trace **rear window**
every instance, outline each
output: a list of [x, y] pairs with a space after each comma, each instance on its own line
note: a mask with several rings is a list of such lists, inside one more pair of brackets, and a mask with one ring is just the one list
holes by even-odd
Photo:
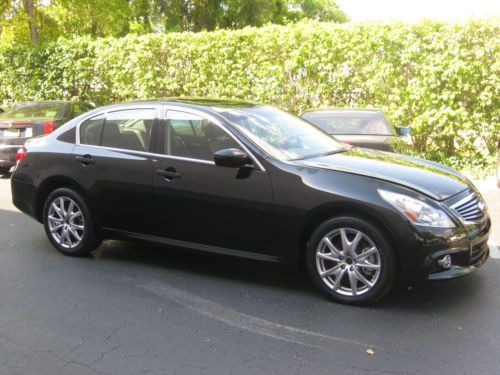
[[0, 115], [0, 119], [31, 119], [35, 118], [52, 119], [56, 118], [59, 112], [63, 110], [65, 104], [61, 103], [23, 103], [16, 106], [6, 111]]
[[379, 112], [357, 112], [353, 111], [325, 112], [320, 111], [316, 112], [309, 112], [304, 114], [303, 118], [316, 125], [329, 134], [338, 135], [391, 135], [391, 130], [383, 114]]

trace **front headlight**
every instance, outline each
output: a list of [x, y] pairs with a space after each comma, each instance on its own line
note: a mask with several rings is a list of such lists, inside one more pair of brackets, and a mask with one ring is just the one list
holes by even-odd
[[435, 227], [453, 228], [457, 226], [443, 210], [435, 208], [424, 202], [406, 195], [401, 194], [390, 191], [379, 189], [378, 191], [382, 198], [403, 213], [410, 221], [416, 225]]

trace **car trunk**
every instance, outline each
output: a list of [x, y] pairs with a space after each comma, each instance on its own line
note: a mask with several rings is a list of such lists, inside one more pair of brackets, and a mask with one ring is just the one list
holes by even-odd
[[26, 139], [33, 137], [33, 136], [43, 134], [44, 120], [37, 121], [27, 120], [0, 120], [0, 144], [22, 145]]
[[333, 137], [338, 140], [349, 144], [354, 146], [392, 152], [394, 151], [393, 147], [391, 143], [393, 140], [394, 136], [390, 135], [355, 135], [357, 134], [349, 135], [336, 135], [332, 134]]

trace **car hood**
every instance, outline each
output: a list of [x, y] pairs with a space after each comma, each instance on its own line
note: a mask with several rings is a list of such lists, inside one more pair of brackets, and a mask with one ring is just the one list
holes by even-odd
[[341, 153], [294, 161], [293, 163], [303, 166], [334, 170], [367, 176], [395, 183], [410, 188], [437, 200], [444, 200], [468, 188], [473, 188], [466, 177], [454, 170], [433, 162], [402, 155], [353, 147]]

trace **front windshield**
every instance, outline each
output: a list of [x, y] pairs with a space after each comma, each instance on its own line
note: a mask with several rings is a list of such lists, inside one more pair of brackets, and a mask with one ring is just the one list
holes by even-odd
[[310, 157], [343, 151], [344, 147], [338, 142], [325, 133], [314, 126], [288, 113], [269, 106], [256, 106], [246, 108], [221, 110], [221, 114], [267, 154], [279, 160], [289, 160], [304, 159]]

